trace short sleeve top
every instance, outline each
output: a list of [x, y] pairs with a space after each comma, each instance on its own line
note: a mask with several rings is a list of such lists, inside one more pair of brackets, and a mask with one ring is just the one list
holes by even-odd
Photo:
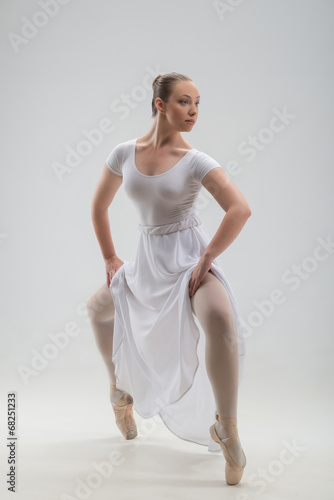
[[117, 145], [116, 145], [109, 154], [105, 162], [106, 162], [108, 169], [110, 170], [117, 175], [122, 176], [122, 167], [124, 159], [125, 147], [127, 143], [121, 143]]
[[138, 210], [140, 224], [149, 225], [158, 225], [176, 222], [196, 213], [196, 203], [203, 180], [207, 173], [216, 168], [222, 168], [216, 160], [207, 154], [194, 148], [190, 150], [172, 167], [161, 174], [153, 175], [145, 175], [138, 171], [135, 162], [135, 153], [136, 139], [132, 139], [115, 146], [106, 159], [107, 168], [117, 175], [123, 177], [124, 190]]
[[204, 178], [212, 169], [217, 168], [221, 168], [220, 164], [216, 160], [206, 153], [195, 150], [196, 152], [193, 159], [191, 167], [191, 172], [194, 179], [200, 184]]

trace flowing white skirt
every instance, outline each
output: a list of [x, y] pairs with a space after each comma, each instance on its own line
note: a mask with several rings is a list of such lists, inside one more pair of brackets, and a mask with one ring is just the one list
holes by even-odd
[[[138, 225], [140, 233], [135, 262], [125, 261], [112, 278], [110, 289], [115, 307], [113, 350], [112, 359], [114, 364], [117, 387], [131, 394], [134, 400], [134, 409], [142, 418], [150, 418], [158, 414], [169, 430], [182, 439], [206, 446], [210, 452], [222, 452], [220, 446], [213, 441], [209, 433], [209, 428], [215, 421], [216, 407], [211, 385], [207, 375], [205, 363], [205, 334], [196, 316], [192, 311], [188, 286], [192, 271], [211, 239], [198, 215], [194, 215], [177, 222], [160, 226], [148, 226]], [[243, 375], [246, 349], [245, 338], [246, 330], [232, 290], [217, 258], [212, 261], [211, 271], [225, 286], [232, 305], [239, 357], [239, 386]]]

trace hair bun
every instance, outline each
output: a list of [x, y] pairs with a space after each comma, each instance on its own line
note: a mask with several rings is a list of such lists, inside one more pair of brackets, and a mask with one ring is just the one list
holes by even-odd
[[154, 89], [156, 83], [162, 75], [160, 74], [156, 76], [152, 84], [152, 88]]

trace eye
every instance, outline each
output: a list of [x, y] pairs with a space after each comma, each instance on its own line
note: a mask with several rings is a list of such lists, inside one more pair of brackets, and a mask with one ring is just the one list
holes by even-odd
[[[187, 100], [185, 99], [183, 100], [178, 101], [181, 103], [187, 103]], [[198, 105], [201, 103], [199, 102], [195, 103]]]

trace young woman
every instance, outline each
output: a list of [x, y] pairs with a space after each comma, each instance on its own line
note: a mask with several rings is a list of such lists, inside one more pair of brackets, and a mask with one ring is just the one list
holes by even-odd
[[[157, 76], [153, 83], [152, 116], [154, 120], [151, 128], [144, 136], [123, 142], [115, 146], [107, 158], [92, 201], [92, 221], [105, 263], [106, 282], [88, 301], [88, 312], [99, 350], [107, 367], [110, 383], [110, 397], [117, 425], [126, 439], [136, 438], [137, 429], [133, 414], [133, 406], [144, 419], [159, 414], [168, 428], [180, 438], [207, 446], [209, 451], [223, 451], [225, 458], [225, 476], [228, 484], [237, 484], [241, 479], [246, 463], [237, 428], [237, 397], [244, 366], [245, 344], [245, 328], [232, 290], [217, 258], [236, 238], [252, 213], [247, 202], [216, 160], [192, 147], [180, 134], [192, 130], [198, 118], [200, 95], [195, 83], [185, 74], [172, 73]], [[123, 180], [126, 193], [138, 210], [139, 238], [135, 262], [123, 261], [117, 254], [111, 237], [108, 209]], [[217, 231], [211, 240], [196, 210], [195, 202], [203, 185], [226, 213]]]

